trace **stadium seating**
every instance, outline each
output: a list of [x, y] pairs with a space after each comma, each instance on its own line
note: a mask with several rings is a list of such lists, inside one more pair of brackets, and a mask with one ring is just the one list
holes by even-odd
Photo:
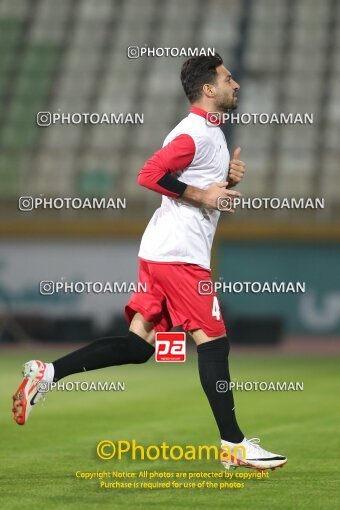
[[[20, 194], [77, 195], [84, 193], [126, 195], [150, 207], [159, 200], [134, 185], [136, 175], [143, 163], [161, 144], [166, 134], [189, 109], [179, 81], [179, 71], [183, 58], [127, 58], [127, 46], [184, 47], [216, 47], [241, 85], [239, 113], [282, 112], [314, 112], [314, 124], [309, 126], [235, 125], [227, 128], [228, 142], [231, 149], [238, 145], [242, 147], [242, 158], [248, 162], [248, 176], [241, 187], [246, 196], [325, 196], [330, 205], [339, 205], [340, 192], [338, 167], [340, 130], [340, 4], [333, 0], [243, 0], [171, 0], [99, 0], [77, 0], [73, 3], [66, 0], [0, 0], [0, 96], [2, 106], [0, 116], [0, 196], [15, 201]], [[68, 112], [139, 112], [145, 115], [145, 126], [90, 125], [38, 127], [35, 120], [37, 111]]]

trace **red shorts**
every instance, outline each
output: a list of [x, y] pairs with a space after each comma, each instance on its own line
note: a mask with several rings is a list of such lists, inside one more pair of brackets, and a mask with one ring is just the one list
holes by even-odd
[[190, 331], [196, 329], [202, 329], [209, 337], [226, 335], [226, 330], [220, 309], [219, 302], [213, 289], [210, 271], [194, 264], [182, 263], [166, 263], [150, 262], [140, 258], [138, 281], [145, 285], [147, 292], [134, 292], [125, 308], [125, 314], [129, 324], [136, 312], [140, 312], [146, 321], [154, 323], [154, 329], [161, 332], [170, 330], [174, 327], [181, 326], [184, 331]]

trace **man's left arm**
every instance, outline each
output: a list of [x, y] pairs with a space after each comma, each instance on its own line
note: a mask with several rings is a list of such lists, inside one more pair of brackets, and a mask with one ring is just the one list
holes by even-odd
[[227, 189], [235, 186], [243, 179], [245, 172], [246, 166], [244, 162], [239, 159], [241, 148], [239, 147], [234, 151], [233, 158], [229, 164], [229, 169], [228, 178], [226, 179], [229, 183]]

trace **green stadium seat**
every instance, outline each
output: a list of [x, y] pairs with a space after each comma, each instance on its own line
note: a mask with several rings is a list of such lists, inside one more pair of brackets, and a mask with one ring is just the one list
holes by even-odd
[[29, 148], [34, 144], [38, 137], [39, 132], [39, 128], [34, 124], [27, 123], [26, 119], [26, 123], [8, 124], [3, 128], [2, 135], [0, 141], [2, 148], [9, 149], [14, 151], [18, 151]]
[[3, 155], [5, 154], [0, 155], [0, 178], [1, 182], [0, 191], [0, 196], [7, 198], [13, 198], [17, 199], [20, 193], [21, 185], [21, 178], [20, 157], [14, 153], [15, 154]]
[[1, 55], [5, 53], [6, 50], [9, 50], [16, 46], [20, 40], [22, 28], [22, 22], [15, 20], [10, 20], [0, 19], [0, 51]]

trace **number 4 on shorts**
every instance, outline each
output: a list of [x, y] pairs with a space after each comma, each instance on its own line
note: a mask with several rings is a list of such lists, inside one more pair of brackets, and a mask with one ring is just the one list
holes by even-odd
[[213, 299], [212, 311], [212, 315], [214, 318], [215, 316], [217, 320], [220, 320], [221, 314], [220, 308], [218, 300], [216, 296], [214, 296]]

